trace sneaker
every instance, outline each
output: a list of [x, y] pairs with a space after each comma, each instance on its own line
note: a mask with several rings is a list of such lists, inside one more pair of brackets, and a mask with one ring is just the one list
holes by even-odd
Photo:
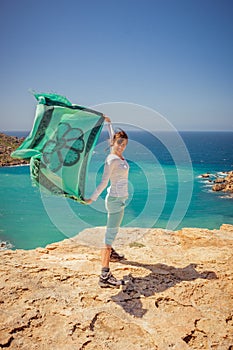
[[123, 280], [118, 280], [112, 275], [110, 271], [105, 275], [101, 274], [99, 280], [99, 286], [103, 288], [110, 287], [114, 288], [118, 288], [125, 283], [123, 283]]
[[112, 262], [117, 262], [125, 259], [124, 255], [122, 254], [117, 253], [113, 248], [111, 249], [110, 260]]

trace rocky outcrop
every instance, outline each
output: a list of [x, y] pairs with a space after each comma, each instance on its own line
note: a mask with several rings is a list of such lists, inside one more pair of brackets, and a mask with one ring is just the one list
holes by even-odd
[[[176, 232], [159, 229], [136, 229], [125, 228], [120, 231], [121, 237], [132, 235], [141, 238], [134, 242], [126, 243], [119, 248], [128, 258], [121, 263], [112, 263], [111, 268], [114, 276], [124, 279], [125, 285], [120, 289], [102, 289], [98, 287], [98, 277], [100, 269], [99, 249], [81, 244], [86, 234], [31, 251], [18, 250], [14, 251], [8, 250], [0, 252], [1, 259], [0, 296], [1, 309], [0, 328], [0, 348], [19, 349], [84, 350], [126, 349], [131, 350], [205, 349], [228, 350], [232, 348], [233, 330], [233, 258], [232, 254], [233, 244], [233, 225], [224, 225], [218, 230], [186, 228]], [[94, 236], [93, 243], [104, 231], [104, 227], [87, 231]]]
[[0, 251], [3, 250], [12, 249], [13, 247], [13, 246], [10, 242], [6, 241], [0, 241]]
[[215, 183], [212, 188], [213, 191], [217, 191], [232, 192], [233, 194], [233, 171], [230, 171], [225, 174], [227, 174], [223, 179], [222, 177], [218, 178], [215, 179], [214, 182]]
[[[211, 182], [213, 183], [212, 190], [214, 191], [218, 191], [229, 192], [233, 193], [233, 171], [228, 171], [230, 172], [223, 172], [221, 177], [208, 173], [203, 174], [202, 173], [201, 178], [205, 179], [209, 179], [210, 184]], [[214, 177], [214, 180], [211, 179]]]
[[15, 159], [11, 157], [11, 153], [17, 148], [19, 147], [22, 142], [23, 142], [24, 138], [17, 138], [19, 137], [5, 135], [4, 133], [0, 133], [0, 167], [5, 166], [17, 165], [28, 164], [28, 161], [26, 160], [19, 159]]
[[210, 173], [205, 173], [200, 176], [203, 178], [210, 178]]
[[225, 191], [233, 192], [233, 171], [232, 171], [230, 172], [229, 172], [225, 179], [226, 183], [226, 186], [224, 190]]
[[226, 185], [223, 183], [216, 183], [218, 184], [214, 184], [212, 187], [212, 190], [215, 191], [223, 191], [225, 189]]

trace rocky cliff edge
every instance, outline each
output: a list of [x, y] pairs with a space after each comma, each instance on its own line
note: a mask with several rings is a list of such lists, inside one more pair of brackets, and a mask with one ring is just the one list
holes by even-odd
[[[112, 263], [111, 268], [114, 275], [119, 278], [124, 278], [126, 284], [119, 289], [101, 289], [98, 285], [98, 277], [100, 270], [99, 249], [81, 244], [78, 236], [31, 251], [18, 250], [14, 251], [8, 250], [1, 252], [0, 301], [1, 305], [0, 348], [28, 350], [40, 349], [67, 350], [108, 350], [128, 349], [129, 350], [208, 349], [229, 350], [233, 348], [233, 287], [232, 280], [233, 258], [233, 225], [222, 225], [220, 230], [213, 230], [186, 228], [175, 232], [159, 229], [121, 229], [121, 235], [137, 235], [141, 233], [141, 238], [134, 242], [122, 246], [121, 250], [128, 259], [120, 263]], [[92, 229], [95, 234], [103, 234], [104, 228]]]

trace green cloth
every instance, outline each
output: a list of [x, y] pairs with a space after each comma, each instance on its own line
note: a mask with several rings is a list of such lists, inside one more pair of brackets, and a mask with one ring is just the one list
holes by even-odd
[[12, 152], [11, 156], [16, 158], [25, 159], [31, 158], [30, 163], [30, 172], [33, 183], [54, 194], [63, 195], [83, 203], [85, 190], [85, 185], [89, 162], [94, 148], [96, 144], [104, 123], [104, 117], [102, 113], [77, 105], [71, 104], [65, 97], [54, 94], [33, 94], [38, 101], [34, 123], [33, 127], [29, 135], [20, 146], [18, 149]]

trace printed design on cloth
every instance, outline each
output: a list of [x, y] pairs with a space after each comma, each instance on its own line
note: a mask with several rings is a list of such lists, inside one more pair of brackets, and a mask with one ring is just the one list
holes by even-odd
[[53, 140], [49, 140], [44, 146], [42, 151], [44, 164], [53, 172], [57, 172], [63, 165], [68, 167], [72, 166], [78, 162], [80, 158], [80, 154], [84, 151], [85, 143], [83, 137], [84, 136], [83, 131], [79, 128], [72, 128], [69, 123], [65, 122], [58, 123], [59, 124]]

